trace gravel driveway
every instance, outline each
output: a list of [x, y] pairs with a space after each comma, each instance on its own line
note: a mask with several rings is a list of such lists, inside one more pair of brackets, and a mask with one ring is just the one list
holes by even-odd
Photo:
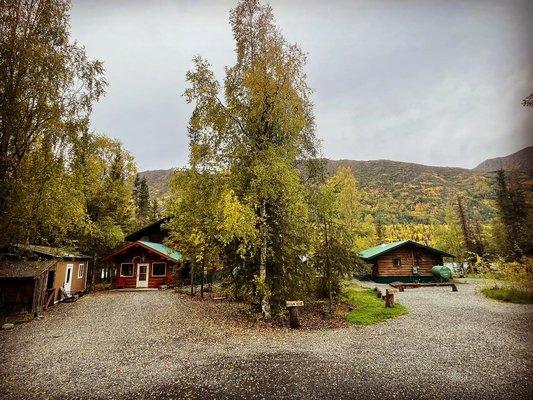
[[421, 288], [399, 293], [397, 299], [408, 307], [410, 315], [372, 326], [359, 326], [323, 331], [290, 331], [251, 327], [228, 322], [228, 307], [210, 302], [192, 301], [171, 291], [147, 292], [108, 292], [85, 296], [75, 303], [58, 305], [47, 312], [44, 320], [18, 326], [13, 330], [0, 332], [0, 398], [14, 399], [29, 398], [158, 398], [351, 399], [357, 398], [372, 399], [407, 398], [438, 399], [504, 399], [533, 398], [532, 326], [533, 306], [504, 304], [482, 298], [471, 284], [459, 285], [459, 292], [453, 293], [450, 288]]

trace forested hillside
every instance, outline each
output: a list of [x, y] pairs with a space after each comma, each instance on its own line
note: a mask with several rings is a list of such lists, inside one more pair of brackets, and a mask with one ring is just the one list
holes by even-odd
[[[353, 172], [362, 191], [362, 201], [372, 215], [384, 224], [410, 223], [425, 224], [444, 220], [445, 207], [455, 201], [458, 193], [466, 200], [468, 208], [480, 217], [481, 221], [488, 221], [493, 215], [495, 195], [494, 189], [495, 171], [502, 167], [518, 176], [523, 185], [526, 201], [530, 208], [533, 204], [533, 180], [531, 174], [531, 163], [533, 148], [530, 146], [508, 156], [486, 160], [473, 169], [429, 166], [418, 164], [387, 160], [358, 161], [354, 160], [326, 160], [326, 172], [332, 176], [340, 166], [348, 166]], [[140, 172], [140, 176], [146, 178], [152, 196], [159, 199], [165, 198], [169, 191], [167, 183], [173, 169]]]
[[327, 167], [328, 173], [332, 174], [339, 166], [349, 166], [356, 177], [363, 194], [363, 202], [371, 209], [371, 213], [384, 224], [401, 223], [429, 223], [436, 220], [443, 221], [445, 206], [455, 201], [459, 192], [476, 210], [483, 219], [489, 218], [493, 206], [494, 194], [491, 174], [483, 174], [460, 168], [439, 167], [385, 160], [363, 161], [339, 160], [328, 160]]
[[[332, 175], [340, 166], [347, 166], [351, 168], [363, 193], [363, 203], [368, 207], [370, 212], [384, 224], [403, 223], [428, 223], [435, 219], [443, 221], [444, 216], [444, 206], [454, 200], [458, 192], [474, 204], [484, 219], [489, 217], [494, 206], [494, 192], [492, 186], [494, 174], [488, 174], [460, 168], [439, 167], [385, 160], [364, 161], [344, 160], [327, 160], [326, 167], [328, 175]], [[160, 199], [165, 197], [168, 193], [168, 187], [166, 183], [171, 174], [172, 170], [141, 171], [141, 176], [146, 178], [149, 186], [151, 195]]]

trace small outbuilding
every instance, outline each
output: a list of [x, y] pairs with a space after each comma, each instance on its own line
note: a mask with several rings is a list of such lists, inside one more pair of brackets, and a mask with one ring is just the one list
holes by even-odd
[[0, 314], [4, 315], [13, 313], [28, 312], [36, 314], [59, 301], [66, 296], [86, 291], [88, 264], [90, 257], [75, 252], [71, 252], [58, 248], [42, 246], [14, 244], [0, 246]]
[[377, 282], [384, 283], [390, 283], [395, 281], [408, 282], [427, 282], [434, 281], [435, 277], [432, 273], [432, 268], [437, 265], [443, 265], [444, 261], [444, 257], [454, 258], [455, 256], [446, 252], [409, 240], [404, 240], [380, 245], [363, 250], [359, 253], [359, 257], [364, 261], [372, 265], [372, 279]]
[[115, 281], [117, 288], [157, 288], [162, 285], [173, 286], [179, 279], [179, 267], [182, 265], [180, 261], [182, 257], [180, 253], [169, 248], [161, 243], [157, 243], [144, 240], [138, 240], [128, 243], [112, 252], [101, 259], [102, 263], [111, 263], [115, 266], [116, 272], [116, 276]]

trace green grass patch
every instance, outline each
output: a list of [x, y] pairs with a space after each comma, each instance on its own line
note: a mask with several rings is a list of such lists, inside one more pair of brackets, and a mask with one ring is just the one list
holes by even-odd
[[362, 288], [357, 286], [349, 286], [345, 291], [344, 296], [345, 300], [352, 305], [355, 309], [347, 314], [347, 321], [354, 324], [368, 325], [381, 322], [387, 319], [394, 318], [408, 313], [408, 311], [403, 305], [396, 303], [394, 308], [385, 308], [385, 301], [377, 298], [376, 293], [371, 289]]
[[522, 304], [533, 304], [533, 293], [526, 291], [514, 288], [491, 287], [493, 288], [484, 288], [480, 291], [487, 297], [496, 300], [513, 303]]

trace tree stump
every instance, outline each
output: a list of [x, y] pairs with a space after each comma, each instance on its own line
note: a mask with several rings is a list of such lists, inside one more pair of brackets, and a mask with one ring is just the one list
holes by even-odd
[[394, 294], [395, 290], [393, 289], [386, 289], [385, 302], [386, 302], [385, 306], [389, 308], [393, 308], [394, 306]]

